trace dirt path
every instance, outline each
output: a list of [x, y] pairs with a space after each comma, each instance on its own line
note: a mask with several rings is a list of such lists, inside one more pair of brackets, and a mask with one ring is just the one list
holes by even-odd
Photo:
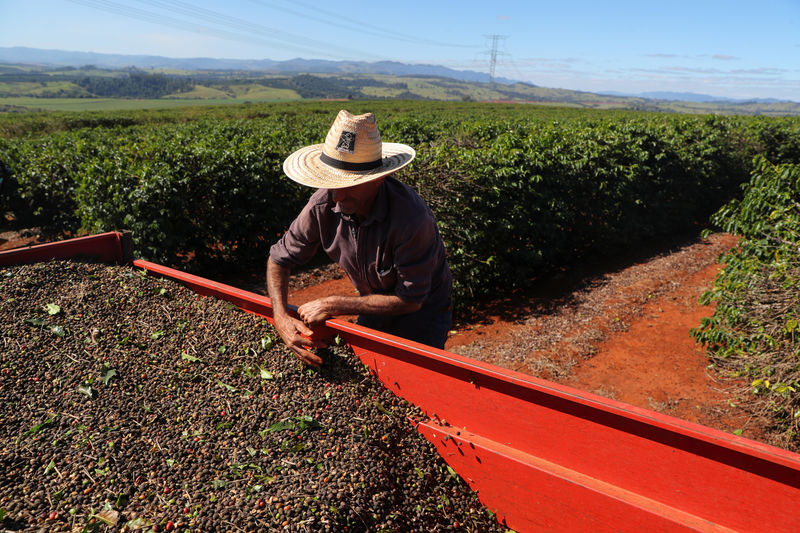
[[596, 346], [596, 353], [589, 359], [582, 361], [565, 381], [569, 385], [636, 405], [642, 406], [695, 422], [727, 425], [726, 429], [733, 431], [745, 423], [737, 419], [729, 420], [730, 413], [725, 413], [728, 397], [707, 367], [708, 363], [703, 350], [689, 334], [690, 329], [698, 326], [703, 318], [711, 315], [714, 309], [697, 304], [699, 297], [710, 285], [719, 268], [715, 263], [690, 274], [672, 289], [643, 305], [641, 316], [632, 319], [626, 331], [610, 336]]

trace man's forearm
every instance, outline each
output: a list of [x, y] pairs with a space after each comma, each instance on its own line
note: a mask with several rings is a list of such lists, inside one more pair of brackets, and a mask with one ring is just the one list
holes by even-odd
[[272, 302], [273, 310], [275, 314], [288, 314], [288, 282], [291, 272], [289, 268], [278, 265], [269, 258], [267, 268], [267, 288], [269, 296]]
[[316, 366], [322, 364], [322, 359], [308, 348], [323, 347], [327, 344], [323, 341], [311, 340], [312, 330], [302, 322], [289, 314], [288, 303], [288, 281], [290, 273], [290, 269], [276, 264], [268, 259], [267, 274], [267, 288], [272, 302], [274, 326], [284, 342], [295, 355], [307, 365]]
[[[422, 303], [411, 303], [403, 300], [395, 295], [372, 294], [364, 296], [329, 296], [308, 302], [300, 306], [298, 312], [303, 321], [309, 324], [321, 323], [328, 318], [341, 315], [400, 315], [418, 311], [421, 307]], [[289, 316], [288, 301], [288, 282], [291, 270], [276, 264], [270, 258], [267, 269], [267, 287], [272, 303], [275, 318]]]
[[332, 296], [321, 299], [325, 302], [325, 309], [329, 315], [398, 315], [410, 313], [418, 310], [422, 307], [420, 303], [413, 303], [407, 302], [395, 295], [389, 295], [373, 294], [364, 296]]

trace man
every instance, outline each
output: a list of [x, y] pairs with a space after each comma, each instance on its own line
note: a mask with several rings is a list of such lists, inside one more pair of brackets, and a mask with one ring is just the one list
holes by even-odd
[[[371, 113], [355, 116], [344, 110], [339, 112], [323, 144], [308, 146], [293, 153], [284, 162], [283, 169], [287, 176], [297, 182], [318, 189], [281, 239], [271, 247], [267, 271], [267, 286], [272, 302], [276, 329], [287, 346], [306, 364], [317, 367], [323, 361], [308, 348], [324, 347], [324, 343], [309, 340], [313, 327], [336, 315], [358, 315], [358, 324], [443, 349], [451, 321], [452, 278], [441, 237], [430, 209], [414, 190], [390, 175], [412, 162], [416, 152], [408, 145], [382, 142], [374, 117]], [[292, 268], [310, 261], [320, 246], [347, 273], [359, 296], [330, 296], [303, 304], [298, 309], [298, 320], [288, 310], [288, 281]]]

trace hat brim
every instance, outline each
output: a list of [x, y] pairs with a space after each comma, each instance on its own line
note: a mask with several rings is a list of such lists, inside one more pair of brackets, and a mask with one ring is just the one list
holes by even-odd
[[283, 171], [291, 179], [299, 183], [310, 187], [332, 189], [349, 187], [371, 181], [385, 176], [397, 171], [410, 163], [415, 158], [415, 150], [409, 146], [398, 143], [382, 143], [382, 164], [378, 168], [361, 171], [352, 171], [334, 168], [326, 164], [320, 160], [323, 144], [312, 145], [299, 149], [286, 158], [283, 164]]

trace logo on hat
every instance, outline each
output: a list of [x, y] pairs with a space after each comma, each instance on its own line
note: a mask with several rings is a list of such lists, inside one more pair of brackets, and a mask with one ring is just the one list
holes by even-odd
[[340, 136], [340, 137], [336, 146], [336, 150], [340, 152], [345, 152], [350, 154], [354, 154], [355, 148], [356, 137], [356, 133], [348, 131], [343, 131]]

